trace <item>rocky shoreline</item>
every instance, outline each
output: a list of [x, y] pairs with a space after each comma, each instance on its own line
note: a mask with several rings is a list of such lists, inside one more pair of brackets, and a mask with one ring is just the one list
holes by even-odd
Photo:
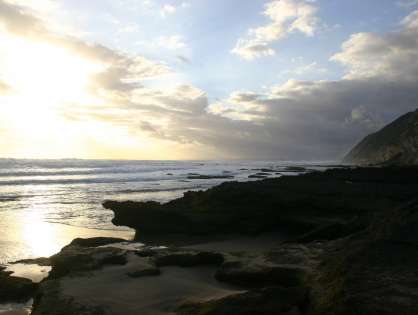
[[[418, 275], [416, 267], [418, 260], [418, 168], [393, 168], [370, 168], [338, 169], [245, 183], [226, 183], [203, 192], [188, 192], [183, 197], [164, 204], [153, 202], [140, 203], [107, 201], [103, 205], [115, 212], [114, 224], [135, 228], [137, 232], [133, 243], [107, 238], [77, 239], [49, 259], [27, 261], [26, 263], [50, 264], [52, 269], [48, 277], [39, 284], [25, 282], [20, 295], [7, 295], [7, 286], [0, 287], [0, 302], [23, 301], [30, 296], [34, 297], [33, 315], [110, 314], [176, 314], [182, 315], [263, 314], [312, 315], [391, 314], [418, 314]], [[270, 243], [261, 238], [256, 252], [245, 242], [279, 231], [285, 236], [276, 238]], [[18, 289], [23, 281], [14, 279], [3, 271], [1, 277]], [[244, 246], [239, 247], [218, 245], [229, 240]], [[141, 246], [134, 242], [143, 242], [148, 246]]]

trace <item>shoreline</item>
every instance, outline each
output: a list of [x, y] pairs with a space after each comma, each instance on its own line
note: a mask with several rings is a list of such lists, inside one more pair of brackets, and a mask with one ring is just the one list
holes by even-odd
[[[36, 291], [33, 315], [58, 315], [65, 308], [68, 314], [79, 314], [82, 306], [84, 314], [105, 314], [109, 312], [128, 314], [176, 314], [180, 315], [207, 314], [247, 314], [258, 311], [262, 314], [341, 314], [355, 314], [354, 308], [362, 314], [413, 314], [418, 308], [416, 297], [418, 292], [409, 282], [407, 274], [418, 255], [412, 248], [418, 244], [418, 235], [402, 231], [418, 231], [418, 203], [414, 202], [418, 184], [418, 168], [359, 168], [347, 170], [336, 170], [243, 183], [225, 183], [203, 192], [189, 192], [183, 197], [164, 204], [152, 203], [111, 203], [115, 216], [115, 223], [128, 225], [138, 231], [134, 242], [144, 242], [146, 246], [133, 248], [111, 244], [122, 240], [100, 238], [74, 241], [49, 259], [53, 269], [48, 278], [42, 281]], [[293, 234], [272, 233], [291, 223], [286, 229]], [[143, 299], [139, 301], [136, 292], [141, 292]], [[210, 226], [201, 229], [203, 222]], [[237, 217], [246, 219], [237, 222]]]

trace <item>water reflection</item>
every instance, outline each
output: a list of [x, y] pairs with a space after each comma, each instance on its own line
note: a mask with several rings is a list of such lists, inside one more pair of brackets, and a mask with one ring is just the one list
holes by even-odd
[[39, 212], [34, 209], [31, 209], [24, 220], [23, 224], [22, 233], [22, 238], [28, 247], [30, 251], [30, 255], [36, 257], [47, 257], [59, 251], [62, 246], [61, 245], [59, 239], [59, 231], [57, 231], [57, 227], [51, 224], [44, 222], [43, 218], [40, 212]]
[[48, 257], [60, 251], [62, 247], [66, 246], [74, 239], [79, 237], [83, 238], [98, 237], [119, 237], [129, 240], [133, 239], [134, 231], [122, 231], [108, 230], [92, 229], [77, 227], [54, 223], [47, 222], [40, 211], [33, 209], [27, 213], [27, 214], [23, 220], [21, 232], [21, 237], [24, 242], [28, 252], [26, 256], [35, 257]]
[[5, 315], [29, 315], [31, 312], [33, 301], [31, 300], [26, 303], [22, 304], [13, 304], [15, 303], [7, 304], [0, 304], [0, 314]]
[[4, 264], [18, 260], [23, 259], [43, 257], [48, 257], [60, 251], [62, 247], [66, 246], [74, 239], [79, 237], [83, 238], [98, 237], [116, 237], [123, 238], [128, 240], [132, 239], [134, 234], [133, 230], [108, 230], [84, 228], [49, 222], [47, 217], [48, 213], [45, 209], [34, 206], [20, 211], [0, 211], [1, 216], [0, 225], [0, 264]]
[[12, 276], [17, 277], [26, 278], [36, 283], [40, 282], [47, 277], [52, 268], [49, 266], [40, 266], [36, 264], [11, 264], [7, 266], [6, 271], [11, 272], [12, 272]]

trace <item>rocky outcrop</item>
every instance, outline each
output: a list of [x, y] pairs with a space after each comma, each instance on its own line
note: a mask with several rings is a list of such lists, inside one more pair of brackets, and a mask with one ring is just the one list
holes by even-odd
[[177, 315], [228, 315], [232, 314], [241, 315], [270, 314], [297, 315], [302, 315], [307, 299], [307, 289], [299, 287], [291, 288], [269, 287], [250, 291], [229, 296], [219, 299], [198, 303], [190, 303], [182, 305], [177, 309]]
[[[150, 276], [155, 283], [171, 269], [180, 267], [187, 272], [193, 272], [198, 268], [207, 266], [213, 268], [211, 274], [219, 281], [234, 286], [235, 290], [218, 296], [212, 293], [198, 298], [185, 296], [164, 302], [161, 309], [143, 309], [137, 305], [136, 311], [141, 309], [144, 314], [169, 314], [188, 315], [251, 314], [268, 315], [272, 314], [303, 315], [373, 315], [418, 314], [418, 283], [416, 269], [418, 258], [418, 201], [412, 201], [376, 214], [367, 227], [341, 238], [333, 239], [334, 231], [330, 231], [329, 241], [314, 241], [303, 244], [296, 242], [283, 243], [272, 249], [260, 254], [248, 252], [208, 252], [183, 248], [159, 248], [145, 247], [139, 250], [125, 252], [126, 261], [124, 265], [108, 265], [110, 269], [99, 271], [101, 267], [99, 263], [92, 274], [91, 263], [85, 268], [76, 267], [77, 273], [73, 272], [57, 277], [51, 277], [42, 283], [33, 314], [66, 315], [81, 314], [90, 315], [119, 313], [128, 315], [138, 313], [125, 310], [121, 304], [106, 298], [97, 303], [76, 294], [77, 290], [68, 291], [69, 283], [80, 288], [92, 286], [100, 291], [97, 278], [104, 277], [113, 280], [113, 274], [118, 272], [133, 280], [122, 280], [119, 285], [127, 291], [135, 280], [139, 284]], [[54, 257], [62, 264], [69, 265], [75, 264], [71, 252], [83, 251], [83, 255], [92, 256], [84, 261], [97, 260], [97, 251], [103, 247], [82, 247], [72, 244]], [[145, 292], [124, 296], [124, 303], [136, 305], [138, 296]], [[112, 298], [115, 283], [105, 292]], [[321, 239], [327, 233], [322, 232]], [[209, 281], [199, 277], [200, 281]], [[86, 273], [78, 273], [81, 269]]]
[[372, 164], [401, 165], [418, 165], [418, 110], [404, 115], [374, 134], [368, 136], [352, 149], [344, 159], [343, 163], [359, 164], [363, 165]]
[[323, 173], [315, 172], [299, 176], [284, 176], [279, 178], [253, 182], [239, 183], [235, 182], [225, 183], [206, 191], [186, 192], [183, 197], [164, 204], [153, 202], [126, 202], [106, 201], [103, 206], [115, 212], [113, 223], [117, 225], [126, 225], [137, 230], [136, 240], [152, 242], [157, 234], [163, 240], [174, 240], [173, 235], [182, 234], [180, 239], [207, 238], [212, 239], [215, 235], [230, 234], [242, 234], [253, 235], [259, 233], [274, 231], [288, 231], [294, 233], [305, 233], [316, 230], [317, 233], [334, 233], [334, 238], [349, 234], [355, 230], [363, 228], [373, 216], [375, 211], [394, 206], [413, 198], [418, 190], [418, 168], [361, 168], [357, 169], [334, 169]]
[[13, 302], [17, 303], [24, 302], [28, 301], [35, 293], [38, 285], [34, 283], [30, 280], [18, 277], [11, 276], [10, 273], [5, 271], [0, 267], [0, 303], [9, 303]]
[[314, 295], [311, 313], [316, 314], [367, 314], [373, 315], [406, 314], [410, 315], [418, 313], [418, 281], [416, 269], [416, 263], [418, 259], [418, 202], [412, 202], [403, 206], [380, 213], [368, 228], [361, 233], [342, 239], [324, 244], [324, 252], [321, 257], [322, 263], [318, 280], [312, 284], [316, 290]]
[[331, 170], [324, 173], [312, 173], [296, 177], [286, 177], [249, 183], [227, 183], [204, 192], [187, 193], [184, 197], [166, 204], [127, 202], [123, 203], [107, 202], [107, 206], [116, 212], [115, 221], [140, 229], [139, 238], [146, 233], [167, 235], [165, 229], [174, 234], [179, 233], [188, 239], [197, 236], [213, 240], [219, 232], [250, 233], [271, 231], [290, 225], [293, 231], [300, 231], [291, 241], [279, 242], [265, 252], [205, 251], [190, 247], [146, 247], [121, 249], [116, 239], [77, 239], [48, 260], [52, 265], [50, 276], [42, 282], [36, 296], [33, 315], [167, 314], [190, 315], [254, 314], [263, 315], [281, 314], [292, 315], [371, 315], [418, 314], [418, 279], [416, 269], [418, 258], [418, 203], [416, 199], [418, 170], [414, 168], [362, 168], [350, 170]]

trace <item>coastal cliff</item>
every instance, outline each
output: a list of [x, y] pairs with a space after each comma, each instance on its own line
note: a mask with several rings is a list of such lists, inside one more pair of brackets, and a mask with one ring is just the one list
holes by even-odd
[[353, 148], [344, 159], [343, 162], [347, 163], [363, 165], [376, 164], [399, 165], [418, 165], [418, 110], [415, 111], [408, 113], [402, 116], [376, 133], [369, 135]]

